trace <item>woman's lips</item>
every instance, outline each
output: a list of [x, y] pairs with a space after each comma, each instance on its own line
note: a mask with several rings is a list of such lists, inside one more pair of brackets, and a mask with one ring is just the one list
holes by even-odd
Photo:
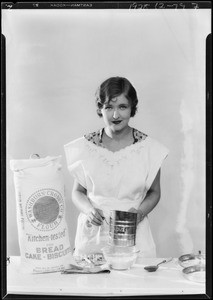
[[119, 120], [117, 121], [112, 121], [112, 123], [117, 125], [118, 124], [119, 124], [123, 121]]

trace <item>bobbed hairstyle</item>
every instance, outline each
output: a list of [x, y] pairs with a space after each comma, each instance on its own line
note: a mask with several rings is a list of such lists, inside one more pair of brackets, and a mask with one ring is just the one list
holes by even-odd
[[112, 99], [121, 95], [122, 94], [127, 98], [131, 105], [131, 117], [132, 117], [136, 114], [137, 108], [138, 100], [136, 91], [132, 84], [131, 85], [130, 81], [123, 77], [117, 77], [119, 76], [115, 77], [111, 77], [104, 81], [100, 86], [96, 92], [96, 99], [97, 113], [101, 118], [102, 116], [101, 109], [103, 108], [104, 104], [109, 103]]

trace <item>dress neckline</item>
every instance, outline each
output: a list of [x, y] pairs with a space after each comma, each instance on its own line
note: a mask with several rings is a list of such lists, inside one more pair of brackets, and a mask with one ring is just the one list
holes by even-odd
[[98, 148], [102, 149], [102, 151], [115, 155], [123, 153], [135, 147], [136, 143], [137, 144], [141, 146], [143, 143], [143, 142], [147, 140], [148, 135], [134, 128], [132, 128], [133, 140], [134, 140], [132, 144], [126, 146], [118, 150], [113, 151], [107, 148], [103, 145], [102, 139], [104, 131], [104, 128], [101, 128], [101, 129], [95, 132], [93, 132], [83, 136], [86, 141], [89, 142], [90, 145], [93, 145]]

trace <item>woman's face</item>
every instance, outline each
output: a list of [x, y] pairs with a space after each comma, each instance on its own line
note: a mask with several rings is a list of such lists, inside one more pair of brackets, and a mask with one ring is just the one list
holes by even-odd
[[102, 107], [101, 112], [103, 116], [104, 121], [107, 127], [113, 131], [113, 132], [122, 130], [123, 129], [128, 126], [129, 121], [131, 116], [131, 105], [126, 97], [122, 94], [112, 99], [111, 99], [109, 103], [104, 104], [103, 109]]

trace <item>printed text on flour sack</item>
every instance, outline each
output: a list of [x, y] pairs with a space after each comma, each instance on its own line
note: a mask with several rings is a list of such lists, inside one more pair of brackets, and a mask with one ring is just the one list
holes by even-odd
[[66, 236], [65, 234], [66, 232], [66, 228], [61, 232], [60, 232], [48, 235], [44, 235], [38, 234], [40, 235], [27, 234], [27, 241], [30, 242], [41, 242], [43, 241], [48, 242], [53, 240], [57, 240]]
[[[35, 247], [35, 249], [36, 253], [25, 253], [25, 257], [29, 259], [33, 259], [40, 260], [43, 258], [47, 258], [48, 260], [53, 259], [55, 259], [64, 256], [70, 252], [71, 252], [71, 247], [64, 249], [64, 245], [62, 244], [57, 245], [54, 243], [55, 244], [48, 243], [50, 244], [45, 244], [45, 248], [44, 246], [40, 247]], [[57, 240], [65, 237], [66, 235], [66, 228], [62, 231], [54, 234], [46, 235], [40, 235], [42, 234], [37, 235], [27, 234], [27, 241], [30, 242], [49, 242]]]
[[66, 248], [68, 249], [62, 249], [64, 248], [63, 244], [61, 244], [57, 246], [40, 247], [35, 247], [36, 253], [25, 253], [25, 257], [29, 259], [43, 260], [41, 259], [46, 258], [49, 260], [59, 258], [64, 256], [71, 252], [71, 247]]

